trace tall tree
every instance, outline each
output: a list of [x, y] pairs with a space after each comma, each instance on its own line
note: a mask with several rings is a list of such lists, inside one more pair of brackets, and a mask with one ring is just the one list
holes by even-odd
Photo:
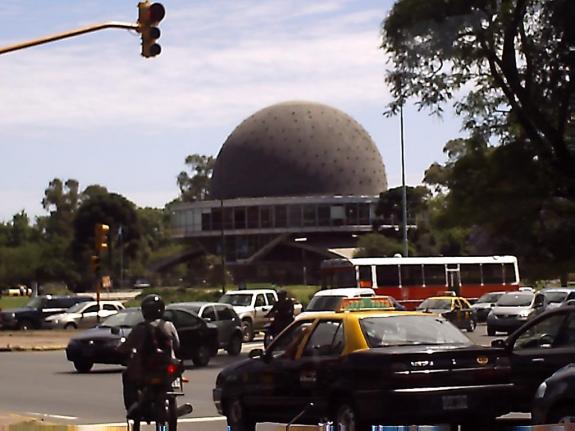
[[177, 177], [177, 183], [180, 189], [181, 196], [181, 200], [185, 202], [192, 202], [198, 200], [203, 200], [209, 197], [209, 185], [215, 161], [214, 157], [196, 154], [186, 156], [185, 163], [193, 175], [188, 174], [186, 171], [182, 171]]
[[408, 97], [414, 96], [419, 106], [431, 108], [432, 112], [440, 112], [444, 103], [462, 93], [464, 97], [455, 101], [456, 111], [465, 116], [464, 127], [479, 131], [485, 136], [497, 135], [503, 143], [519, 141], [539, 160], [539, 164], [554, 173], [554, 196], [575, 199], [575, 42], [575, 1], [569, 0], [397, 0], [383, 26], [383, 46], [393, 66], [386, 78], [391, 87], [394, 98], [389, 111], [395, 113]]
[[46, 221], [46, 232], [49, 237], [56, 236], [61, 236], [70, 240], [73, 235], [73, 221], [75, 213], [79, 203], [79, 182], [73, 179], [68, 179], [64, 184], [60, 179], [56, 178], [49, 182], [48, 188], [46, 188], [42, 202], [44, 209], [50, 212], [50, 216]]

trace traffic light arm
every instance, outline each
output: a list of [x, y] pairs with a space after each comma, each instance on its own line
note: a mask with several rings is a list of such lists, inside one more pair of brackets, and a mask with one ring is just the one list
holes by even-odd
[[137, 24], [118, 22], [108, 22], [104, 23], [91, 25], [65, 32], [55, 34], [12, 45], [0, 47], [0, 54], [2, 54], [30, 47], [39, 45], [51, 42], [84, 34], [110, 28], [114, 28], [139, 31], [140, 26]]

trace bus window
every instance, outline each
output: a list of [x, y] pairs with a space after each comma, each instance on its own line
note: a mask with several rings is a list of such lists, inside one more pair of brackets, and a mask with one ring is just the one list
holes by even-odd
[[403, 286], [422, 286], [423, 282], [422, 265], [418, 264], [416, 265], [401, 265], [401, 281]]
[[367, 265], [363, 265], [358, 267], [359, 275], [359, 287], [363, 287], [372, 288], [373, 286], [371, 267]]
[[461, 282], [464, 284], [481, 284], [482, 280], [481, 275], [481, 268], [479, 264], [460, 264], [460, 272]]
[[503, 264], [499, 263], [485, 263], [482, 265], [483, 279], [483, 284], [501, 284], [503, 281]]
[[379, 265], [376, 267], [376, 271], [377, 283], [378, 287], [391, 286], [400, 286], [399, 278], [400, 274], [398, 265]]
[[329, 289], [337, 288], [352, 287], [357, 287], [356, 275], [354, 267], [347, 267], [345, 268], [339, 268], [331, 270], [325, 274], [325, 287]]
[[507, 264], [503, 264], [504, 275], [503, 273], [504, 281], [503, 279], [504, 284], [510, 284], [515, 283], [517, 282], [517, 278], [515, 272], [515, 267], [513, 263], [505, 263]]
[[426, 286], [439, 285], [447, 286], [447, 283], [445, 265], [439, 264], [429, 264], [424, 266], [424, 281]]

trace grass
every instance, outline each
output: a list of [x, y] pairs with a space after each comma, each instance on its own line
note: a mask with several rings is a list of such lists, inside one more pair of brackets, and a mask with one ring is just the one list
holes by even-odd
[[6, 309], [22, 307], [26, 305], [30, 299], [29, 297], [25, 296], [12, 297], [10, 296], [2, 296], [0, 299], [0, 309]]

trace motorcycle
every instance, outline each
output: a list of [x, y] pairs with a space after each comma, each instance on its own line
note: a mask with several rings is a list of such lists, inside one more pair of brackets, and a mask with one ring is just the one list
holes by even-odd
[[133, 420], [132, 431], [140, 431], [140, 423], [143, 421], [149, 424], [155, 421], [156, 431], [177, 431], [177, 419], [192, 412], [194, 408], [188, 403], [177, 406], [177, 397], [183, 396], [183, 383], [187, 380], [183, 378], [184, 367], [182, 361], [170, 358], [160, 360], [158, 366], [147, 371], [142, 387], [138, 392], [138, 399], [127, 412], [127, 419]]

